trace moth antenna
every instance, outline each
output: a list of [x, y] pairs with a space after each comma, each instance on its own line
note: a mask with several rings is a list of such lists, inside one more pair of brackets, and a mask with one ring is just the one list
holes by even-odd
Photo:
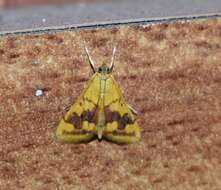
[[88, 59], [91, 67], [94, 73], [96, 72], [95, 67], [95, 65], [93, 61], [90, 56], [89, 52], [86, 46], [84, 46]]
[[110, 67], [111, 72], [112, 71], [114, 66], [115, 55], [116, 51], [116, 45], [113, 50], [111, 62]]

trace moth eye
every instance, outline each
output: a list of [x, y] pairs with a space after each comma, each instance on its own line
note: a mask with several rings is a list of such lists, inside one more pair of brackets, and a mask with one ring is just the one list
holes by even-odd
[[100, 66], [98, 70], [100, 73], [102, 70], [102, 68]]
[[107, 72], [109, 73], [110, 72], [110, 68], [107, 68]]

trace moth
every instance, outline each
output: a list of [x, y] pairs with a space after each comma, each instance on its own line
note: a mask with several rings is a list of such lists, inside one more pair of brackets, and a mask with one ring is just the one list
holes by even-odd
[[66, 143], [75, 143], [88, 142], [96, 138], [100, 140], [105, 139], [117, 143], [122, 144], [122, 143], [126, 144], [133, 143], [140, 141], [141, 137], [140, 129], [135, 116], [136, 111], [130, 106], [126, 103], [122, 95], [121, 91], [119, 87], [115, 81], [111, 73], [113, 71], [116, 47], [113, 50], [113, 52], [110, 67], [104, 64], [96, 70], [95, 65], [89, 53], [87, 48], [85, 46], [85, 49], [89, 63], [94, 74], [81, 94], [76, 103], [71, 106], [69, 110], [60, 121], [58, 126], [55, 132], [55, 136], [58, 141]]

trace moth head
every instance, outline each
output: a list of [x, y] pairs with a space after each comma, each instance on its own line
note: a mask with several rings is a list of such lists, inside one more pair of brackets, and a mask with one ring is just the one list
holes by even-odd
[[[116, 51], [116, 47], [114, 47], [112, 55], [110, 67], [109, 67], [105, 64], [104, 64], [100, 67], [98, 68], [97, 72], [104, 74], [107, 74], [112, 72], [114, 65], [115, 55]], [[94, 73], [96, 72], [95, 65], [93, 61], [90, 56], [89, 52], [86, 46], [84, 46], [85, 48], [86, 53], [91, 67]]]
[[107, 74], [111, 73], [112, 70], [105, 64], [104, 64], [98, 68], [98, 73], [105, 74]]

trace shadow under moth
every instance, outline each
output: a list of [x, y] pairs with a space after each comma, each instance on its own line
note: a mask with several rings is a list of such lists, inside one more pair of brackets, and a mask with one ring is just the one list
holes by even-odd
[[75, 104], [71, 106], [69, 110], [64, 116], [61, 120], [55, 132], [55, 136], [58, 141], [66, 143], [76, 143], [87, 142], [92, 140], [97, 137], [99, 140], [104, 139], [117, 143], [123, 144], [139, 142], [141, 137], [140, 129], [137, 122], [135, 115], [136, 111], [131, 107], [127, 104], [123, 98], [121, 91], [111, 74], [113, 70], [116, 48], [113, 49], [113, 53], [111, 61], [110, 67], [104, 64], [96, 70], [87, 48], [85, 48], [89, 62], [94, 74], [83, 91], [78, 99]]

